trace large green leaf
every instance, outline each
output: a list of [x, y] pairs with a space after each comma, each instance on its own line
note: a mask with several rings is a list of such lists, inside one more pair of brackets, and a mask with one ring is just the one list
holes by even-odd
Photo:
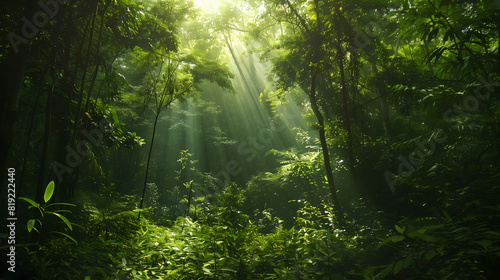
[[397, 242], [403, 241], [405, 238], [405, 236], [401, 235], [395, 235], [397, 236], [392, 236], [390, 239], [391, 241], [396, 243]]
[[388, 275], [390, 273], [393, 268], [394, 264], [391, 264], [387, 266], [381, 271], [377, 274], [377, 277], [384, 277]]
[[22, 197], [17, 198], [23, 200], [24, 200], [31, 204], [33, 207], [40, 208], [40, 205], [34, 201], [28, 198]]
[[393, 273], [394, 275], [398, 274], [403, 267], [404, 263], [404, 260], [399, 260], [401, 261], [398, 261], [394, 267]]
[[34, 229], [37, 231], [39, 231], [35, 228], [35, 224], [36, 220], [34, 219], [30, 219], [27, 223], [27, 228], [28, 232], [32, 232], [30, 231]]
[[118, 129], [120, 129], [121, 125], [121, 124], [118, 117], [116, 110], [113, 108], [109, 108], [109, 111], [113, 120], [114, 126]]
[[52, 212], [50, 213], [60, 218], [68, 227], [69, 228], [72, 230], [72, 226], [70, 222], [67, 218], [60, 214], [58, 213]]
[[53, 206], [59, 205], [60, 206], [71, 206], [76, 207], [76, 205], [71, 203], [51, 203], [51, 204], [46, 206], [46, 208]]
[[405, 233], [404, 232], [404, 228], [405, 227], [401, 228], [397, 225], [395, 225], [396, 230], [401, 234]]
[[47, 203], [51, 198], [54, 192], [55, 186], [54, 180], [53, 182], [52, 180], [47, 186], [44, 195], [44, 201]]

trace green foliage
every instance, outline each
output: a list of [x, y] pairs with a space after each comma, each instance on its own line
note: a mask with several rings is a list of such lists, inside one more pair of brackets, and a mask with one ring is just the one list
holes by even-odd
[[[95, 240], [96, 238], [103, 237], [114, 239], [125, 239], [130, 238], [133, 233], [138, 229], [137, 218], [137, 211], [134, 210], [137, 206], [136, 197], [132, 195], [124, 195], [116, 191], [115, 183], [108, 185], [101, 185], [99, 195], [89, 194], [88, 201], [83, 203], [80, 215], [82, 215], [81, 219], [86, 222], [85, 228], [81, 234], [83, 239], [90, 240]], [[151, 210], [149, 209], [143, 211]]]
[[297, 210], [298, 205], [292, 202], [299, 198], [311, 201], [315, 204], [319, 204], [328, 193], [325, 187], [324, 180], [324, 176], [322, 172], [322, 159], [320, 153], [316, 148], [311, 151], [300, 152], [295, 149], [284, 151], [271, 150], [267, 154], [268, 158], [274, 159], [279, 163], [279, 167], [272, 172], [265, 172], [253, 177], [247, 184], [247, 195], [248, 199], [246, 209], [258, 209], [263, 210], [267, 208], [272, 208], [276, 215], [284, 220], [286, 225], [290, 226]]
[[50, 199], [52, 196], [54, 192], [55, 185], [54, 181], [52, 181], [47, 185], [46, 189], [44, 193], [44, 200], [46, 204]]
[[[399, 234], [386, 238], [379, 246], [390, 246], [391, 250], [397, 252], [397, 256], [392, 263], [382, 267], [377, 277], [383, 278], [390, 274], [396, 275], [402, 273], [406, 279], [452, 279], [458, 277], [468, 279], [490, 279], [495, 273], [493, 268], [485, 270], [484, 265], [496, 262], [500, 256], [500, 247], [498, 231], [496, 226], [480, 222], [476, 219], [453, 219], [449, 217], [438, 221], [429, 218], [412, 221], [403, 221], [406, 225], [403, 229], [396, 226]], [[420, 275], [416, 278], [408, 275]], [[424, 226], [415, 226], [419, 224], [427, 224]]]
[[[73, 230], [73, 224], [62, 213], [71, 213], [71, 211], [64, 209], [64, 206], [75, 206], [74, 204], [66, 203], [47, 203], [52, 197], [54, 193], [55, 187], [54, 181], [51, 181], [47, 186], [44, 193], [44, 205], [37, 203], [31, 199], [23, 197], [17, 198], [23, 200], [30, 204], [29, 209], [33, 208], [37, 209], [40, 214], [40, 218], [33, 218], [28, 220], [27, 225], [27, 229], [30, 233], [33, 229], [40, 234], [42, 231], [42, 229], [49, 228], [48, 221], [44, 228], [44, 224], [47, 220], [47, 215], [51, 215], [56, 217], [60, 219], [69, 230]], [[57, 231], [51, 231], [48, 233], [56, 233], [60, 235], [64, 236], [72, 241], [77, 244], [79, 244], [74, 238], [67, 234], [63, 232]], [[49, 208], [62, 208], [60, 209], [48, 211]]]
[[[499, 276], [500, 248], [500, 169], [498, 56], [499, 1], [427, 0], [409, 1], [307, 1], [303, 0], [215, 1], [218, 11], [199, 11], [193, 1], [168, 0], [164, 1], [73, 1], [53, 20], [28, 42], [31, 52], [23, 57], [24, 62], [2, 50], [0, 61], [22, 62], [17, 88], [6, 107], [19, 108], [18, 121], [17, 135], [28, 132], [28, 143], [14, 143], [11, 158], [26, 150], [23, 172], [27, 181], [49, 173], [43, 161], [64, 162], [72, 168], [56, 193], [54, 181], [37, 191], [38, 199], [21, 197], [37, 215], [27, 220], [27, 233], [37, 232], [38, 243], [20, 245], [33, 279], [457, 279], [494, 279]], [[250, 144], [256, 160], [230, 179], [235, 180], [219, 188], [213, 173], [222, 170], [237, 150], [242, 168], [241, 131], [255, 124], [247, 122], [234, 130], [227, 129], [221, 105], [212, 100], [212, 91], [235, 92], [228, 58], [231, 53], [236, 68], [247, 68], [250, 92], [240, 94], [259, 94], [269, 116], [280, 118], [280, 106], [291, 105], [296, 115], [312, 125], [310, 131], [294, 128], [293, 146], [276, 136], [265, 158], [259, 158], [260, 143]], [[232, 48], [243, 39], [250, 45], [244, 51], [257, 53], [264, 62], [270, 82], [267, 86], [253, 74], [262, 69], [250, 63], [256, 56], [238, 62]], [[148, 133], [154, 116], [154, 131], [168, 136], [146, 162], [144, 152], [121, 149], [143, 145], [142, 133]], [[84, 226], [78, 227], [67, 218], [69, 203], [50, 203], [56, 194], [72, 196], [74, 189], [83, 191], [77, 216]], [[30, 7], [23, 4], [4, 4], [15, 9], [0, 19], [0, 30], [7, 34]], [[326, 175], [333, 175], [342, 204], [332, 206], [331, 197], [337, 193], [327, 188]], [[138, 181], [144, 182], [144, 209], [137, 209]], [[84, 157], [86, 165], [73, 164], [68, 146]], [[383, 177], [387, 171], [396, 173], [396, 184], [389, 189]], [[145, 165], [152, 168], [150, 180], [138, 180]], [[325, 175], [323, 155], [330, 155], [332, 167]], [[346, 221], [342, 223], [333, 206], [345, 208]], [[312, 135], [324, 130], [324, 146]], [[191, 101], [207, 91], [206, 101]], [[303, 124], [287, 119], [287, 127]], [[89, 131], [103, 132], [90, 140]], [[171, 160], [179, 148], [179, 160]], [[167, 107], [169, 112], [160, 118], [160, 113]]]
[[232, 74], [227, 66], [221, 64], [215, 60], [210, 59], [206, 58], [206, 54], [196, 50], [182, 58], [186, 63], [184, 66], [185, 70], [190, 72], [193, 76], [195, 83], [200, 83], [200, 81], [204, 80], [216, 83], [218, 86], [231, 92], [234, 92], [235, 90], [232, 83], [231, 78], [234, 78], [234, 74]]

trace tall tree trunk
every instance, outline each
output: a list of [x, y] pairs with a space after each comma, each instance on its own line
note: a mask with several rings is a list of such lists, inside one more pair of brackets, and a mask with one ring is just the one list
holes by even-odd
[[[387, 98], [384, 94], [385, 90], [384, 85], [379, 82], [375, 85], [377, 96], [379, 100], [380, 112], [381, 112], [380, 116], [380, 120], [383, 128], [385, 136], [390, 136], [391, 134], [390, 126], [390, 122], [388, 110], [388, 105]], [[375, 56], [374, 56], [369, 59], [373, 71], [377, 77], [379, 77], [379, 73], [378, 69], [376, 65], [376, 60]], [[394, 59], [393, 62], [394, 64]]]
[[[318, 68], [320, 64], [322, 37], [322, 27], [319, 8], [319, 0], [315, 0], [316, 26], [315, 34], [306, 34], [309, 35], [314, 35], [310, 37], [313, 50], [312, 56], [311, 77], [310, 91], [309, 95], [311, 107], [317, 119], [319, 127], [319, 134], [322, 151], [329, 189], [333, 200], [333, 206], [340, 225], [345, 225], [344, 214], [338, 198], [337, 191], [334, 182], [328, 146], [326, 141], [326, 137], [324, 125], [324, 118], [319, 108], [316, 97], [316, 91]], [[304, 20], [297, 14], [307, 33], [310, 33]], [[297, 12], [293, 10], [295, 14]]]
[[88, 44], [84, 68], [83, 66], [82, 80], [81, 80], [79, 96], [78, 103], [76, 110], [76, 114], [74, 119], [75, 121], [74, 126], [72, 143], [75, 143], [79, 134], [79, 129], [80, 121], [82, 118], [82, 108], [86, 77], [89, 65], [93, 42], [95, 23], [98, 12], [98, 1], [96, 1], [95, 6], [93, 10], [92, 21], [90, 29], [89, 41]]
[[[153, 127], [152, 137], [149, 149], [147, 164], [144, 181], [142, 194], [140, 202], [139, 209], [142, 209], [145, 195], [148, 177], [150, 164], [151, 156], [155, 137], [155, 133], [158, 120], [160, 113], [161, 112], [157, 112], [155, 116], [155, 119]], [[138, 217], [139, 220], [140, 218], [140, 213], [142, 212], [139, 212]]]
[[35, 117], [36, 115], [40, 97], [42, 94], [42, 89], [39, 89], [36, 96], [35, 104], [30, 117], [29, 120], [29, 124], [27, 133], [26, 138], [26, 145], [23, 154], [23, 160], [22, 169], [19, 178], [19, 183], [16, 190], [18, 194], [22, 194], [24, 183], [24, 177], [25, 177], [28, 160], [29, 154], [29, 149], [31, 141], [32, 136]]
[[192, 198], [193, 180], [192, 182], [191, 180], [190, 185], [188, 192], [189, 192], [188, 195], [188, 201], [187, 208], [185, 213], [185, 217], [188, 217], [189, 215], [190, 209]]
[[[99, 29], [97, 44], [96, 51], [96, 55], [95, 55], [98, 59], [97, 63], [96, 64], [92, 78], [87, 94], [87, 98], [85, 107], [85, 111], [88, 112], [90, 103], [91, 95], [99, 70], [100, 66], [103, 65], [104, 67], [104, 61], [100, 61], [100, 48], [102, 39], [102, 35], [104, 23], [104, 18], [105, 13], [112, 1], [108, 1], [108, 3], [103, 7], [100, 24]], [[96, 15], [97, 13], [97, 7], [96, 9]]]
[[[54, 96], [56, 89], [56, 72], [54, 68], [56, 63], [57, 51], [60, 47], [58, 38], [62, 27], [63, 22], [62, 19], [64, 15], [64, 10], [62, 9], [57, 16], [58, 19], [55, 30], [51, 37], [54, 44], [49, 54], [47, 61], [47, 67], [45, 72], [49, 73], [51, 79], [51, 83], [46, 97], [45, 116], [44, 136], [43, 137], [42, 155], [40, 161], [39, 169], [36, 192], [36, 201], [42, 201], [44, 191], [49, 180], [47, 179], [50, 164], [48, 164], [50, 140], [52, 129], [52, 108], [55, 100]], [[63, 191], [60, 186], [57, 191]]]
[[43, 140], [42, 149], [42, 154], [39, 165], [39, 170], [37, 183], [36, 196], [36, 201], [42, 201], [44, 190], [44, 184], [47, 185], [47, 176], [46, 172], [48, 164], [49, 146], [50, 142], [51, 126], [52, 101], [53, 91], [53, 86], [48, 92], [46, 97], [45, 116], [45, 120]]
[[316, 78], [317, 76], [315, 68], [311, 72], [311, 81], [309, 97], [310, 99], [311, 107], [317, 119], [319, 127], [319, 132], [320, 144], [321, 144], [327, 180], [330, 192], [332, 196], [334, 207], [335, 210], [340, 223], [343, 224], [344, 218], [343, 211], [339, 201], [336, 188], [334, 182], [333, 176], [333, 172], [331, 167], [329, 151], [328, 146], [326, 142], [326, 138], [324, 126], [324, 119], [322, 114], [319, 109], [316, 98]]
[[339, 56], [338, 60], [338, 64], [341, 80], [342, 106], [345, 124], [345, 128], [347, 132], [348, 150], [348, 154], [349, 160], [348, 164], [357, 191], [359, 195], [363, 195], [361, 185], [357, 177], [358, 175], [356, 171], [353, 142], [353, 137], [349, 107], [349, 98], [347, 88], [347, 83], [345, 77], [345, 70], [344, 66], [345, 54], [339, 47], [338, 52]]
[[[7, 166], [7, 158], [11, 146], [14, 127], [16, 121], [18, 110], [18, 105], [20, 97], [20, 90], [23, 83], [25, 69], [30, 56], [30, 48], [31, 44], [29, 42], [25, 44], [21, 42], [17, 47], [17, 52], [12, 46], [6, 60], [3, 64], [0, 70], [0, 146], [0, 176], [1, 182], [5, 182], [6, 169], [14, 166]], [[24, 14], [25, 17], [31, 19], [36, 10], [37, 6], [35, 0], [28, 0], [25, 5]], [[17, 34], [22, 28], [24, 23], [20, 22], [16, 28]]]

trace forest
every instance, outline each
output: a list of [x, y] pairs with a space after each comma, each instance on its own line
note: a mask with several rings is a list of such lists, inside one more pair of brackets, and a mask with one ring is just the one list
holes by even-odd
[[0, 34], [0, 208], [2, 223], [0, 231], [0, 280], [19, 279], [49, 280], [202, 279], [314, 279], [323, 280], [416, 279], [499, 279], [500, 265], [500, 0], [60, 0], [1, 1]]

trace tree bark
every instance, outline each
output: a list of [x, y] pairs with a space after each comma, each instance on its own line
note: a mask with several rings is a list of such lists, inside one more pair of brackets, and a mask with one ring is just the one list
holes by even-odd
[[188, 196], [188, 202], [186, 211], [185, 216], [185, 217], [189, 217], [190, 208], [192, 199], [192, 193], [193, 185], [193, 181], [191, 181], [190, 184]]
[[[46, 100], [44, 132], [42, 150], [42, 155], [40, 161], [36, 192], [36, 201], [42, 201], [44, 192], [48, 181], [49, 181], [47, 177], [50, 164], [48, 164], [49, 154], [50, 139], [52, 128], [52, 110], [56, 88], [56, 73], [54, 69], [56, 61], [58, 47], [58, 37], [62, 26], [63, 10], [57, 16], [59, 20], [57, 23], [55, 31], [51, 36], [54, 45], [48, 56], [46, 72], [49, 73], [51, 80], [50, 88], [47, 92]], [[62, 192], [63, 188], [59, 187], [57, 192]], [[44, 84], [45, 80], [41, 83]]]
[[75, 121], [73, 132], [73, 139], [72, 143], [76, 143], [77, 137], [79, 133], [80, 120], [82, 119], [82, 107], [84, 94], [85, 84], [86, 77], [89, 65], [93, 42], [95, 23], [97, 17], [98, 11], [98, 1], [93, 8], [92, 23], [91, 23], [88, 47], [85, 60], [85, 64], [83, 68], [82, 78], [80, 88], [78, 103], [76, 110]]
[[326, 142], [326, 138], [324, 126], [324, 119], [322, 114], [319, 109], [316, 98], [316, 76], [315, 69], [311, 69], [311, 80], [310, 91], [309, 96], [312, 109], [317, 119], [319, 127], [319, 134], [322, 151], [329, 189], [332, 196], [334, 207], [336, 213], [340, 223], [343, 224], [344, 222], [344, 216], [342, 208], [339, 201], [336, 188], [334, 183], [333, 174], [330, 161], [330, 157], [327, 143]]
[[[16, 121], [18, 110], [18, 105], [20, 97], [20, 90], [23, 83], [25, 69], [30, 56], [30, 49], [31, 43], [19, 44], [17, 54], [13, 47], [10, 47], [10, 52], [5, 62], [0, 69], [0, 126], [0, 178], [4, 183], [7, 173], [5, 172], [6, 168], [15, 167], [13, 166], [7, 166], [7, 158], [11, 145], [14, 125]], [[24, 16], [31, 19], [37, 7], [35, 0], [26, 1]], [[19, 33], [24, 23], [20, 22], [17, 27], [15, 33]]]
[[[388, 105], [387, 98], [384, 94], [385, 89], [381, 83], [377, 82], [375, 86], [377, 93], [377, 97], [379, 100], [379, 104], [381, 113], [380, 116], [382, 127], [383, 127], [385, 136], [390, 137], [391, 133], [390, 124]], [[379, 76], [379, 72], [376, 64], [376, 60], [375, 56], [374, 56], [369, 59], [373, 71], [378, 78]]]
[[338, 60], [338, 64], [340, 75], [341, 81], [342, 102], [342, 106], [345, 124], [345, 128], [347, 132], [348, 150], [348, 156], [349, 158], [348, 163], [349, 167], [358, 195], [363, 196], [363, 191], [358, 179], [357, 178], [358, 174], [357, 173], [355, 161], [356, 161], [354, 154], [353, 136], [351, 122], [349, 106], [349, 98], [347, 88], [347, 83], [345, 77], [345, 66], [344, 68], [345, 53], [338, 47], [338, 52], [339, 56]]
[[[155, 137], [155, 133], [158, 120], [160, 113], [161, 112], [157, 112], [154, 123], [153, 128], [151, 143], [150, 144], [148, 156], [145, 177], [144, 181], [142, 194], [140, 202], [139, 209], [142, 209], [143, 205], [143, 202], [145, 195], [147, 183], [149, 170], [151, 157], [154, 141]], [[139, 212], [138, 217], [139, 220], [141, 212]]]
[[306, 33], [303, 34], [310, 39], [311, 47], [313, 47], [311, 58], [310, 75], [311, 79], [310, 82], [309, 97], [312, 109], [317, 119], [319, 127], [319, 136], [321, 145], [328, 185], [332, 197], [334, 210], [338, 219], [340, 225], [345, 225], [344, 214], [338, 198], [337, 191], [334, 182], [328, 146], [326, 140], [326, 135], [324, 125], [324, 118], [317, 103], [316, 94], [318, 67], [320, 67], [320, 63], [322, 39], [322, 32], [321, 34], [322, 26], [320, 16], [319, 0], [315, 0], [316, 26], [315, 34], [311, 34], [304, 21], [287, 1], [294, 12], [304, 26]]

